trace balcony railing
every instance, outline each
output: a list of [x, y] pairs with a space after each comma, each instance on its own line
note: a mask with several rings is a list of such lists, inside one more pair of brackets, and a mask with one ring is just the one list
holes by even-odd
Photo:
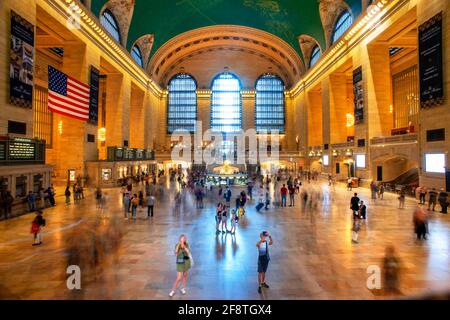
[[381, 137], [371, 138], [370, 142], [372, 146], [378, 145], [395, 144], [413, 143], [417, 143], [418, 139], [418, 135], [416, 134], [407, 134], [403, 135], [399, 135], [387, 137]]

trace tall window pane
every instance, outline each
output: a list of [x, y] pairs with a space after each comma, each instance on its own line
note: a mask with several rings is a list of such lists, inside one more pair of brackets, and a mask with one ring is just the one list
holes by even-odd
[[131, 51], [131, 54], [134, 60], [142, 67], [144, 66], [143, 63], [143, 59], [141, 51], [138, 46], [134, 45]]
[[235, 75], [228, 73], [223, 73], [215, 78], [212, 85], [211, 119], [211, 129], [214, 131], [227, 133], [240, 131], [242, 127], [242, 114], [241, 87], [239, 79]]
[[309, 66], [310, 68], [318, 61], [321, 56], [321, 51], [318, 45], [316, 45], [313, 49], [311, 53], [310, 61], [309, 62]]
[[197, 119], [197, 100], [196, 91], [197, 87], [196, 82], [189, 74], [178, 74], [171, 80], [169, 84], [167, 125], [168, 129], [168, 133], [173, 133], [175, 130], [180, 129], [186, 130], [192, 133], [195, 132], [195, 123]]
[[46, 141], [47, 148], [52, 148], [52, 131], [53, 119], [52, 112], [48, 108], [48, 102], [47, 98], [48, 94], [48, 90], [39, 86], [35, 86], [33, 91], [34, 95], [33, 121], [33, 137]]
[[121, 41], [120, 32], [119, 27], [117, 21], [114, 16], [109, 10], [105, 10], [101, 15], [100, 20], [100, 22], [116, 41], [120, 43]]
[[353, 20], [352, 16], [349, 11], [345, 10], [347, 11], [342, 12], [337, 20], [337, 21], [334, 27], [332, 35], [332, 44], [334, 44], [347, 30], [352, 24]]
[[267, 74], [259, 78], [256, 84], [256, 105], [255, 120], [256, 130], [258, 133], [264, 130], [270, 131], [273, 130], [277, 130], [281, 133], [285, 133], [285, 115], [284, 92], [284, 83], [280, 78], [274, 75]]

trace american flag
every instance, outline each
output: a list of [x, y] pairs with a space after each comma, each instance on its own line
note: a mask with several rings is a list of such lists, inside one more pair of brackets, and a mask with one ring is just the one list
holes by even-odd
[[50, 66], [48, 68], [48, 106], [51, 111], [66, 116], [84, 121], [89, 120], [90, 87], [80, 82]]

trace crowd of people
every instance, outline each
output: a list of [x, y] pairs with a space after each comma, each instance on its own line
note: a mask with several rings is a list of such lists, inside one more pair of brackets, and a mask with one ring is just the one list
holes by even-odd
[[[280, 175], [256, 175], [249, 178], [247, 184], [238, 188], [227, 185], [213, 185], [207, 178], [207, 172], [203, 166], [195, 169], [181, 170], [170, 170], [167, 174], [168, 179], [176, 185], [173, 201], [173, 211], [175, 215], [188, 210], [202, 210], [205, 206], [205, 202], [215, 204], [215, 214], [214, 219], [216, 235], [235, 235], [240, 223], [251, 217], [248, 206], [252, 205], [258, 213], [272, 213], [271, 209], [278, 208], [283, 209], [289, 207], [312, 213], [321, 211], [325, 196], [322, 185], [313, 182], [318, 180], [318, 174], [314, 172], [305, 172], [295, 176], [290, 176], [283, 179]], [[135, 221], [141, 215], [143, 219], [152, 219], [156, 212], [158, 202], [167, 197], [164, 184], [166, 173], [161, 172], [144, 175], [124, 182], [120, 190], [123, 209], [123, 219]], [[90, 258], [82, 255], [82, 247], [88, 245], [93, 248], [93, 269], [97, 268], [102, 260], [107, 260], [106, 253], [117, 252], [122, 234], [121, 223], [115, 216], [110, 229], [101, 228], [98, 223], [94, 229], [93, 238], [83, 244], [70, 242], [68, 259], [86, 264]], [[416, 188], [419, 205], [414, 209], [412, 222], [418, 240], [426, 239], [428, 232], [428, 211], [435, 211], [437, 205], [441, 206], [441, 212], [445, 214], [449, 205], [448, 195], [443, 189], [439, 192], [433, 188], [429, 190], [425, 187]], [[37, 195], [31, 191], [27, 197], [28, 210], [37, 213], [32, 221], [31, 230], [33, 237], [33, 247], [42, 245], [42, 232], [46, 224], [42, 211], [47, 205], [56, 206], [54, 185], [46, 189], [41, 189]], [[177, 276], [169, 295], [173, 297], [180, 286], [181, 293], [185, 295], [189, 271], [194, 264], [192, 253], [186, 235], [181, 235], [175, 249]], [[273, 239], [268, 231], [262, 231], [259, 235], [259, 240], [256, 245], [258, 252], [258, 293], [269, 288], [265, 279], [270, 259], [269, 246], [273, 245]], [[350, 200], [352, 216], [351, 242], [357, 245], [360, 231], [367, 219], [368, 208], [365, 201], [361, 200], [356, 192]], [[387, 284], [385, 288], [398, 288], [398, 272], [400, 263], [393, 246], [386, 248], [384, 263]], [[66, 206], [81, 201], [85, 196], [82, 184], [76, 183], [71, 186], [67, 186], [64, 193]], [[97, 186], [93, 195], [101, 217], [106, 217], [108, 213], [109, 194]], [[370, 186], [371, 200], [384, 200], [385, 185], [372, 182]], [[11, 211], [12, 195], [7, 192], [1, 195], [0, 203], [7, 218]], [[399, 191], [399, 208], [404, 208], [406, 196], [404, 189]], [[328, 182], [330, 190], [334, 190], [335, 179], [329, 175]], [[99, 234], [105, 237], [103, 242], [96, 238]], [[348, 181], [348, 191], [353, 188]]]

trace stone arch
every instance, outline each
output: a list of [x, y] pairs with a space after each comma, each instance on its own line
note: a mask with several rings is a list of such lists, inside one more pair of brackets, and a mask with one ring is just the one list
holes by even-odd
[[108, 0], [102, 8], [100, 12], [100, 16], [106, 10], [112, 12], [119, 26], [122, 46], [126, 47], [127, 44], [128, 34], [132, 19], [135, 5], [135, 0]]
[[314, 38], [308, 35], [304, 34], [305, 35], [300, 35], [298, 38], [300, 47], [302, 52], [304, 63], [306, 68], [309, 68], [309, 64], [311, 56], [312, 51], [315, 47], [317, 45], [322, 53], [323, 53], [323, 51], [321, 47], [319, 42]]
[[145, 70], [148, 63], [152, 49], [154, 41], [154, 35], [152, 34], [147, 34], [140, 37], [135, 41], [131, 47], [132, 49], [135, 45], [138, 46], [141, 51], [143, 58], [143, 66]]
[[351, 9], [343, 0], [320, 0], [319, 7], [320, 16], [322, 23], [323, 28], [326, 42], [326, 46], [328, 49], [331, 45], [331, 39], [334, 26], [338, 18], [343, 11], [348, 10], [352, 14], [353, 18], [355, 18]]

